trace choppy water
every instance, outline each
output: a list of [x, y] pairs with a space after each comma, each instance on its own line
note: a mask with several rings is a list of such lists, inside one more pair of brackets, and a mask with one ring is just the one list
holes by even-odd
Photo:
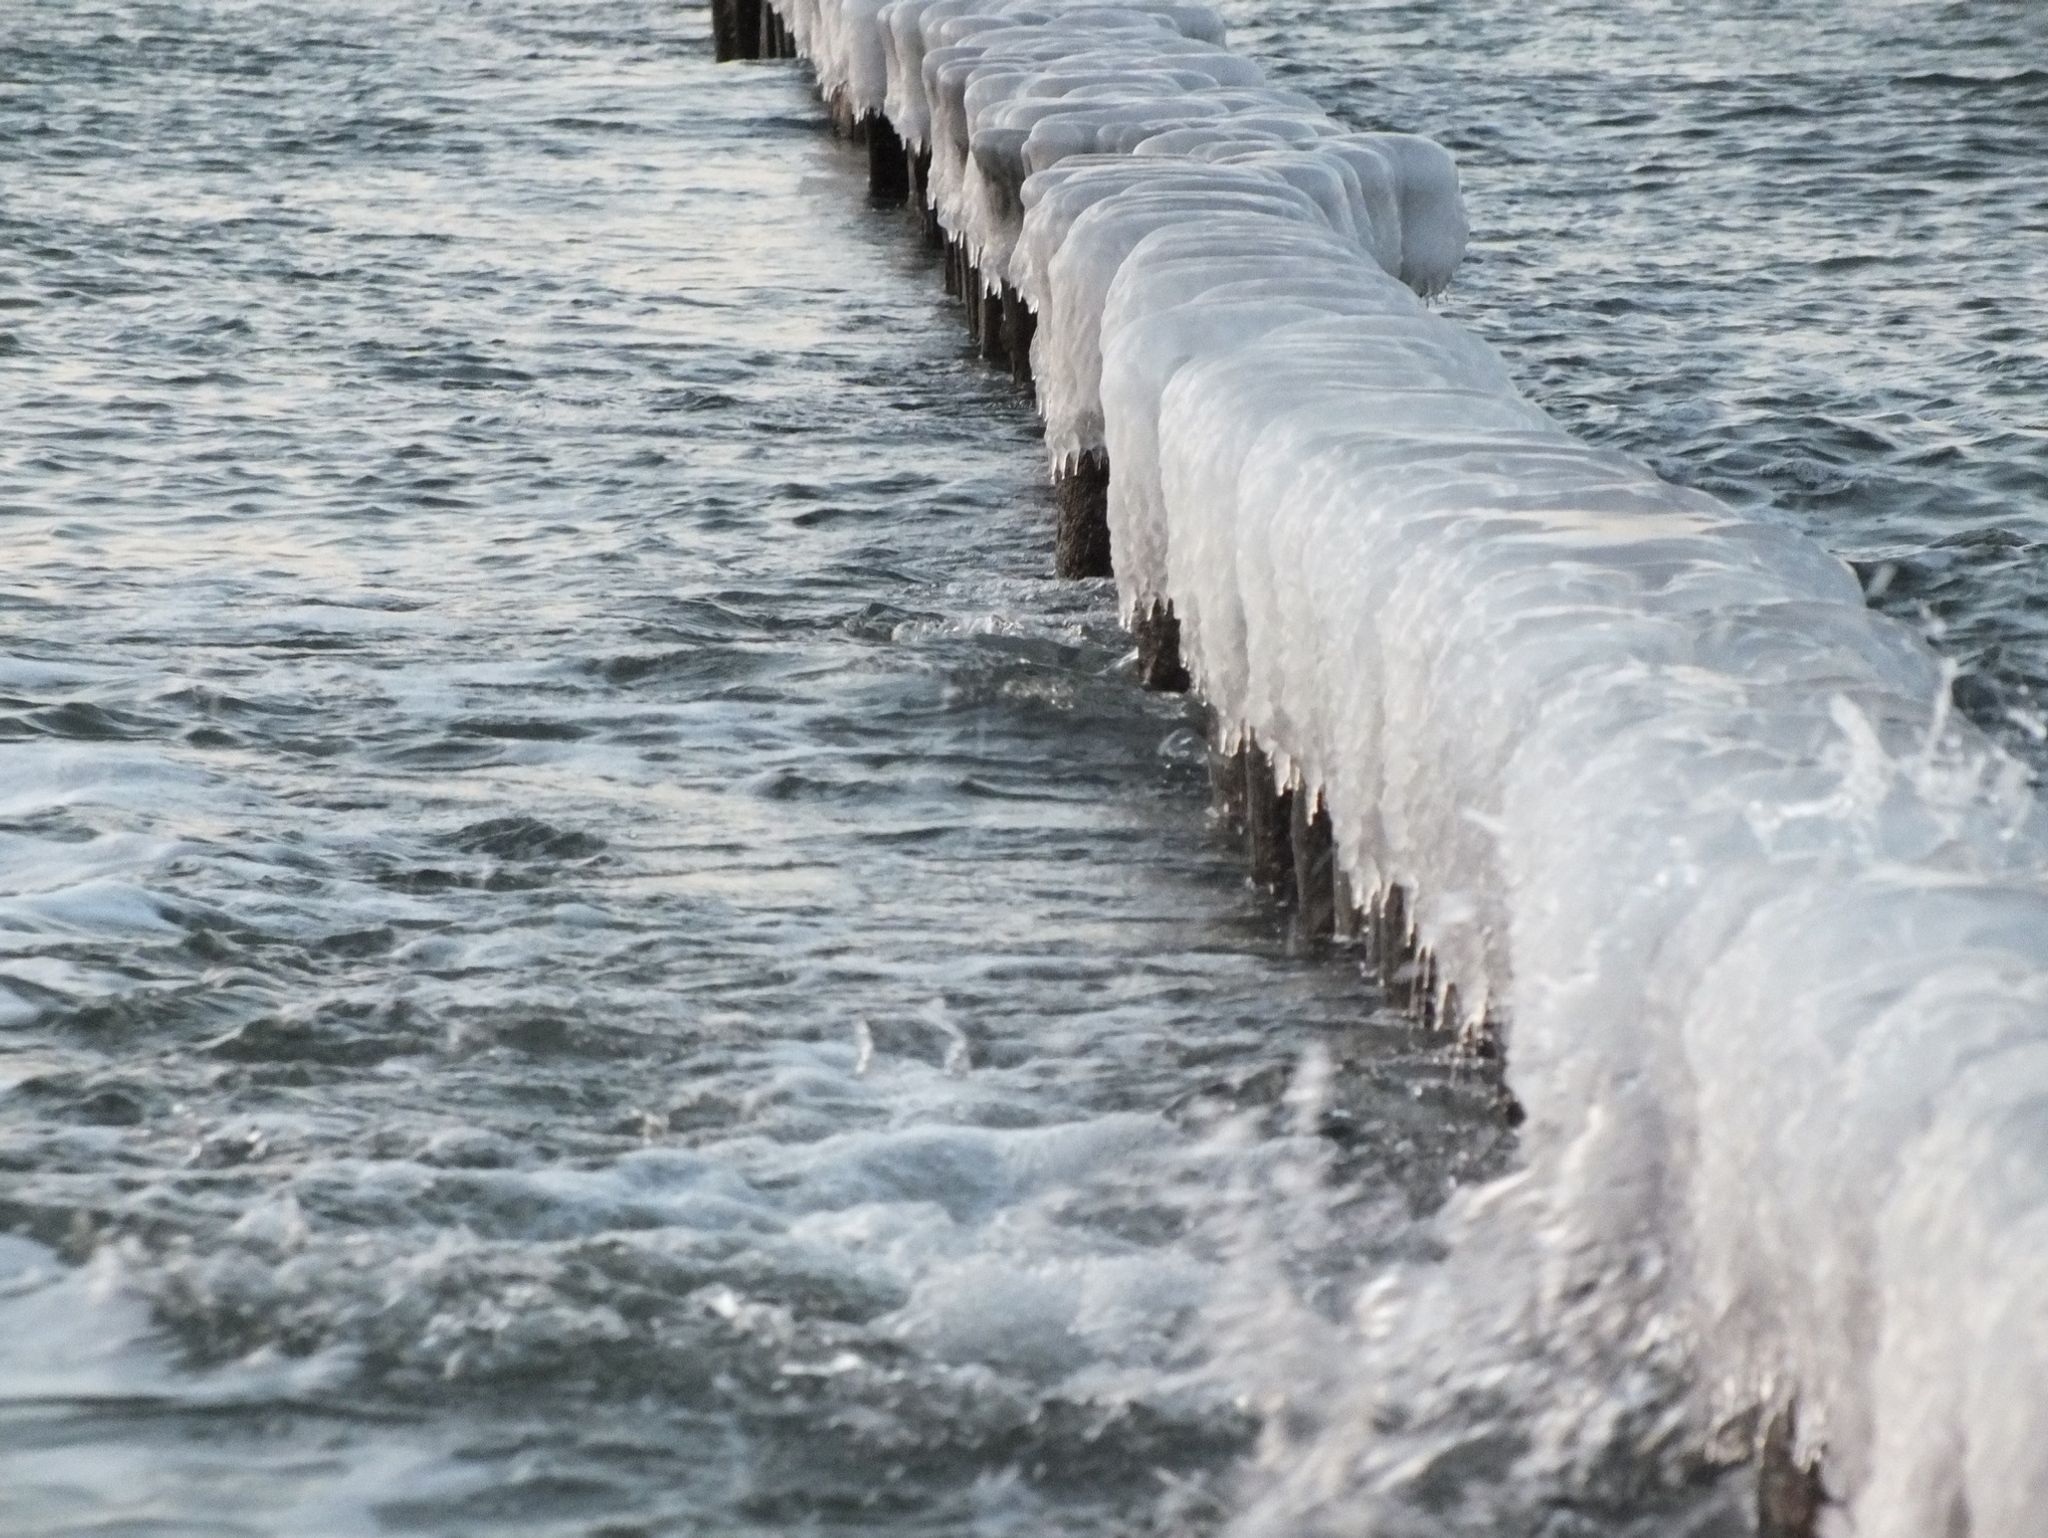
[[[1189, 718], [1132, 686], [1105, 589], [1052, 582], [1036, 436], [1024, 398], [972, 361], [898, 221], [860, 207], [861, 165], [828, 142], [791, 67], [713, 68], [701, 8], [576, 0], [278, 5], [23, 6], [0, 41], [0, 1421], [0, 1531], [166, 1533], [1198, 1532], [1240, 1506], [1239, 1468], [1288, 1458], [1286, 1392], [1343, 1376], [1351, 1295], [1390, 1254], [1427, 1266], [1431, 1236], [1410, 1217], [1508, 1155], [1484, 1085], [1390, 1019], [1349, 969], [1300, 959], [1206, 822]], [[1678, 477], [1801, 520], [1943, 626], [1975, 710], [2024, 746], [2048, 672], [2041, 552], [2048, 358], [2039, 322], [2048, 90], [2031, 6], [1782, 15], [1767, 7], [1243, 4], [1237, 39], [1351, 114], [1443, 136], [1463, 156], [1480, 244], [1450, 308], [1501, 343], [1547, 406]], [[1675, 1531], [1664, 1500], [1604, 1471], [1604, 1499], [1556, 1507], [1552, 1532]]]

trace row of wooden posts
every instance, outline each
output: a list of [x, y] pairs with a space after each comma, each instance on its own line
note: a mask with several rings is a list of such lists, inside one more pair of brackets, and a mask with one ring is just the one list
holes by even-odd
[[[1295, 929], [1306, 942], [1354, 945], [1374, 970], [1388, 998], [1426, 1026], [1443, 1027], [1478, 1058], [1498, 1058], [1500, 1019], [1487, 1013], [1464, 1017], [1455, 986], [1442, 981], [1434, 955], [1417, 943], [1406, 890], [1391, 884], [1361, 901], [1338, 866], [1329, 812], [1316, 795], [1279, 783], [1270, 756], [1250, 737], [1224, 744], [1213, 731], [1208, 761], [1216, 810], [1241, 840], [1253, 881], [1293, 908]], [[988, 287], [964, 245], [944, 231], [926, 195], [929, 154], [910, 152], [885, 115], [855, 115], [843, 100], [827, 100], [836, 131], [867, 151], [869, 195], [878, 206], [908, 209], [926, 247], [941, 259], [946, 293], [960, 302], [969, 337], [985, 359], [1028, 387], [1032, 384], [1030, 353], [1037, 317], [1007, 282]], [[1792, 1409], [1760, 1419], [1756, 1436], [1758, 1538], [1813, 1538], [1826, 1499], [1819, 1466], [1796, 1455]], [[1107, 509], [1110, 466], [1099, 452], [1055, 473], [1054, 564], [1060, 576], [1079, 579], [1112, 575]], [[716, 56], [720, 61], [798, 58], [793, 34], [768, 0], [712, 0]], [[1150, 690], [1184, 693], [1191, 687], [1172, 610], [1160, 604], [1134, 625], [1141, 682]], [[1502, 1088], [1502, 1113], [1518, 1122], [1521, 1110]]]
[[[1455, 988], [1441, 985], [1434, 957], [1416, 945], [1406, 893], [1396, 885], [1359, 900], [1338, 868], [1328, 811], [1313, 794], [1278, 783], [1270, 756], [1251, 738], [1219, 744], [1212, 733], [1211, 780], [1218, 812], [1242, 840], [1252, 879], [1294, 910], [1294, 927], [1305, 942], [1355, 945], [1372, 965], [1390, 999], [1426, 1024], [1450, 1028], [1480, 1056], [1494, 1056], [1496, 1033], [1486, 1018], [1461, 1019]], [[1031, 348], [1038, 317], [1008, 283], [988, 283], [963, 244], [945, 232], [926, 195], [929, 153], [910, 151], [883, 114], [853, 114], [843, 100], [827, 100], [836, 131], [867, 151], [869, 196], [877, 206], [907, 209], [924, 243], [939, 259], [947, 295], [959, 302], [970, 340], [984, 359], [1031, 387]], [[1107, 509], [1110, 467], [1099, 451], [1055, 472], [1054, 562], [1059, 576], [1076, 579], [1108, 577], [1112, 571]], [[796, 58], [795, 42], [785, 22], [767, 0], [712, 0], [715, 48], [719, 61]], [[1157, 605], [1134, 625], [1140, 679], [1149, 690], [1184, 693], [1191, 685], [1179, 647], [1179, 627], [1169, 606]]]

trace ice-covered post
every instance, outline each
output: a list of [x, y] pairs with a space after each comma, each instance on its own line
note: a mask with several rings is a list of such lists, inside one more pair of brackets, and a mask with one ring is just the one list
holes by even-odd
[[1294, 874], [1292, 822], [1296, 791], [1279, 786], [1271, 757], [1253, 741], [1246, 750], [1245, 808], [1247, 849], [1253, 881], [1284, 896], [1291, 894]]
[[1230, 747], [1221, 746], [1212, 736], [1208, 757], [1213, 809], [1227, 828], [1241, 831], [1246, 820], [1247, 748], [1243, 743]]
[[1179, 622], [1170, 605], [1156, 601], [1136, 615], [1133, 621], [1133, 635], [1137, 645], [1140, 681], [1148, 691], [1176, 693], [1187, 692], [1192, 684], [1181, 656]]
[[1816, 1465], [1799, 1460], [1796, 1450], [1796, 1424], [1793, 1409], [1787, 1408], [1769, 1417], [1758, 1456], [1758, 1538], [1812, 1538], [1817, 1531], [1821, 1508], [1825, 1503], [1825, 1494]]
[[1306, 939], [1318, 940], [1331, 938], [1335, 931], [1336, 881], [1333, 829], [1328, 811], [1318, 798], [1304, 790], [1293, 794], [1291, 812], [1291, 852], [1295, 878], [1299, 928]]
[[862, 119], [869, 161], [869, 195], [875, 201], [891, 205], [901, 205], [910, 197], [912, 183], [910, 162], [903, 142], [888, 118], [880, 114], [870, 114]]
[[976, 302], [979, 310], [978, 330], [983, 358], [989, 362], [1007, 367], [1010, 361], [1005, 320], [1006, 313], [1001, 294], [986, 287], [986, 280], [978, 277]]
[[1110, 532], [1107, 513], [1110, 468], [1105, 453], [1092, 450], [1055, 472], [1054, 487], [1057, 517], [1055, 540], [1055, 569], [1061, 577], [1073, 579], [1112, 575]]
[[1002, 327], [1005, 346], [1010, 360], [1013, 377], [1020, 383], [1030, 384], [1032, 380], [1030, 351], [1036, 328], [1036, 317], [1017, 291], [1006, 283], [1002, 291]]

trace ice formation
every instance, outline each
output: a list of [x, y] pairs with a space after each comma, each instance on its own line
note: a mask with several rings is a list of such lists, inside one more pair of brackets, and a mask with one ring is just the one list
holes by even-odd
[[1801, 1429], [1861, 1538], [2034, 1538], [2048, 1490], [2048, 828], [2019, 768], [1947, 709], [1949, 679], [1920, 641], [1867, 610], [1851, 572], [1801, 536], [1575, 441], [1517, 392], [1491, 350], [1424, 306], [1457, 268], [1467, 233], [1452, 157], [1413, 135], [1352, 133], [1227, 50], [1212, 11], [1164, 0], [796, 0], [791, 20], [824, 85], [931, 157], [925, 195], [988, 289], [1011, 288], [1038, 315], [1032, 359], [1055, 465], [1106, 452], [1116, 581], [1127, 615], [1170, 604], [1190, 672], [1226, 735], [1253, 734], [1281, 773], [1327, 807], [1352, 891], [1410, 893], [1409, 920], [1463, 996], [1507, 1015], [1510, 1082], [1527, 1115], [1528, 1184], [1580, 1254], [1657, 1254], [1673, 1319], [1695, 1343], [1704, 1413], [1797, 1399]]

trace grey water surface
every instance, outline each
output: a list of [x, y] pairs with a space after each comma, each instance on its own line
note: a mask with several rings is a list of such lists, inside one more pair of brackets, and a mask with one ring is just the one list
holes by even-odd
[[[713, 67], [703, 7], [638, 0], [13, 1], [0, 33], [0, 1534], [1196, 1533], [1228, 1526], [1248, 1470], [1286, 1456], [1282, 1387], [1387, 1257], [1429, 1264], [1428, 1211], [1511, 1156], [1485, 1078], [1389, 1013], [1348, 963], [1302, 956], [1206, 815], [1194, 717], [1136, 688], [1106, 586], [1052, 581], [1041, 454], [1027, 398], [973, 360], [902, 217], [864, 207], [859, 158], [830, 141], [795, 66]], [[2031, 6], [1840, 8], [1231, 3], [1238, 44], [1354, 119], [1441, 135], [1464, 158], [1478, 244], [1447, 310], [1500, 343], [1544, 405], [1677, 477], [1802, 522], [1943, 632], [1973, 712], [2032, 753], [2048, 658], [2043, 580], [2047, 75]], [[1617, 1533], [1668, 1508], [1723, 1517], [1645, 1467], [1641, 1489], [1560, 1510], [1554, 1533]]]

